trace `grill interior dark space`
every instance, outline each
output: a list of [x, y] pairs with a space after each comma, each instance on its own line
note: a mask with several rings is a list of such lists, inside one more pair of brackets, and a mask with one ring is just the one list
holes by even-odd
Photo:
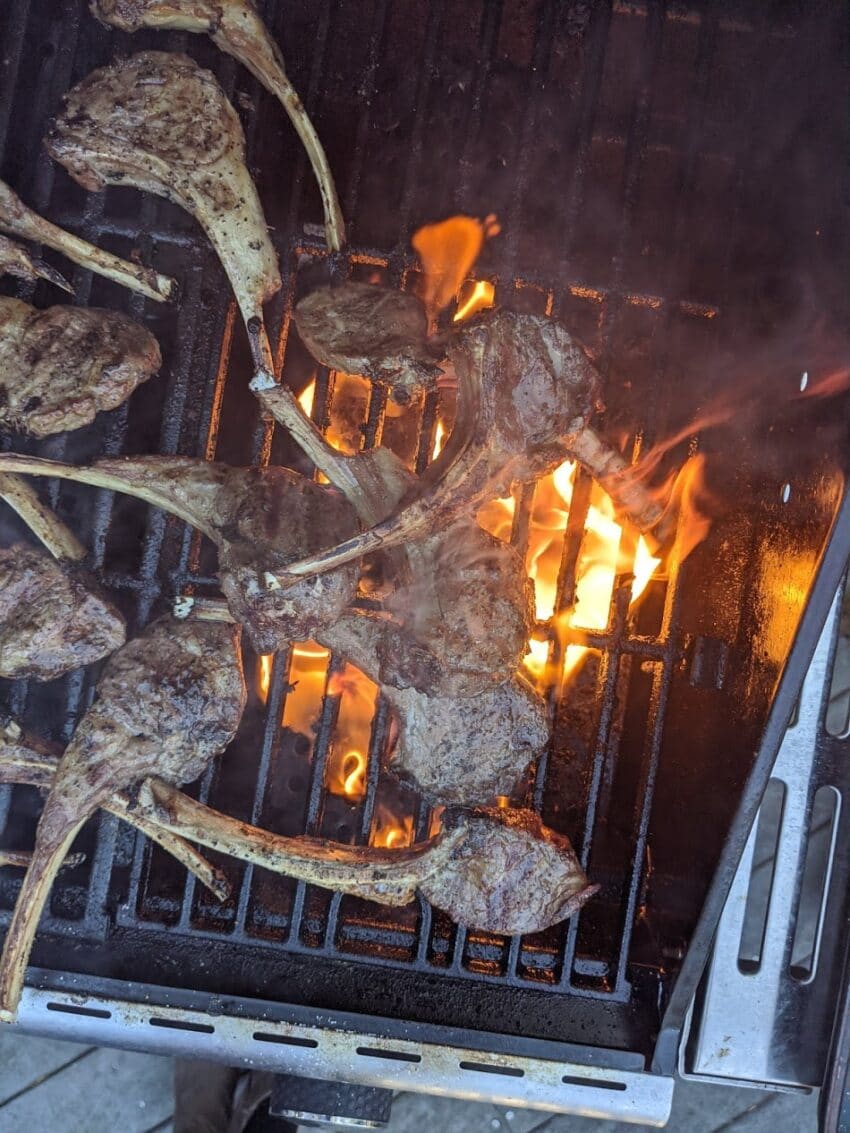
[[[409, 289], [418, 271], [408, 243], [415, 227], [455, 212], [498, 215], [503, 233], [487, 245], [475, 273], [496, 283], [496, 304], [557, 315], [591, 350], [605, 378], [605, 428], [630, 454], [682, 429], [705, 407], [751, 392], [758, 406], [701, 437], [714, 511], [709, 537], [630, 608], [630, 564], [617, 576], [605, 629], [567, 628], [565, 642], [592, 649], [553, 707], [554, 739], [526, 792], [548, 824], [570, 835], [600, 893], [577, 918], [535, 937], [511, 940], [461, 930], [421, 900], [403, 910], [381, 909], [221, 860], [234, 896], [219, 906], [161, 852], [107, 815], [88, 825], [79, 842], [86, 861], [60, 874], [33, 959], [40, 967], [543, 1039], [649, 1052], [753, 762], [773, 695], [843, 491], [847, 402], [797, 398], [802, 373], [825, 377], [846, 311], [847, 201], [843, 159], [843, 37], [841, 5], [472, 4], [315, 1], [261, 6], [331, 158], [353, 244], [344, 256], [327, 257], [318, 235], [321, 203], [284, 114], [247, 74], [200, 36], [106, 33], [78, 0], [9, 0], [0, 13], [0, 172], [31, 206], [122, 256], [134, 252], [180, 281], [178, 304], [148, 304], [79, 269], [73, 275], [77, 303], [121, 308], [142, 319], [163, 345], [164, 369], [123, 407], [70, 435], [13, 447], [79, 463], [110, 453], [183, 453], [243, 464], [271, 460], [309, 471], [292, 443], [262, 422], [251, 394], [249, 351], [219, 265], [195, 224], [177, 208], [127, 188], [88, 195], [47, 159], [40, 143], [66, 89], [115, 54], [151, 48], [185, 51], [216, 73], [243, 118], [252, 168], [280, 258], [285, 287], [268, 308], [283, 379], [301, 394], [315, 377], [314, 419], [328, 426], [340, 380], [313, 365], [290, 326], [292, 304], [316, 277], [379, 279]], [[278, 832], [367, 841], [382, 807], [411, 820], [417, 838], [432, 828], [428, 809], [378, 771], [387, 711], [377, 708], [364, 796], [354, 804], [325, 788], [340, 697], [326, 696], [312, 736], [283, 726], [291, 656], [277, 655], [265, 700], [255, 682], [238, 740], [196, 790], [210, 805]], [[51, 484], [50, 500], [92, 549], [91, 561], [137, 629], [179, 593], [217, 594], [212, 551], [180, 523], [135, 502], [81, 486]], [[87, 671], [44, 685], [3, 682], [2, 707], [42, 734], [66, 742], [91, 697], [96, 674]], [[362, 402], [362, 444], [386, 443], [422, 468], [432, 450], [441, 407], [433, 396], [398, 413], [378, 386]], [[18, 787], [0, 794], [0, 845], [30, 847], [40, 805], [36, 791]], [[558, 576], [560, 606], [571, 607], [590, 490], [579, 474]], [[20, 874], [0, 870], [0, 925], [8, 921]], [[512, 535], [522, 547], [532, 498], [518, 499]], [[690, 449], [687, 437], [667, 457], [678, 468]], [[23, 533], [7, 513], [2, 516], [5, 541]], [[33, 301], [44, 306], [58, 297], [39, 283]]]

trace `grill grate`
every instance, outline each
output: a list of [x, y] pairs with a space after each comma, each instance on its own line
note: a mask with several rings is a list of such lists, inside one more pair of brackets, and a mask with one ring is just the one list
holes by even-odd
[[[249, 355], [217, 264], [193, 222], [174, 207], [124, 189], [86, 195], [42, 154], [39, 142], [64, 90], [116, 53], [152, 48], [185, 51], [214, 70], [244, 116], [252, 165], [281, 260], [284, 287], [268, 308], [282, 378], [300, 392], [315, 373], [289, 326], [292, 306], [311, 272], [379, 278], [404, 289], [416, 282], [407, 239], [414, 226], [455, 210], [499, 214], [505, 235], [485, 248], [479, 272], [496, 285], [496, 303], [558, 316], [593, 350], [606, 382], [609, 428], [626, 436], [632, 453], [680, 425], [717, 389], [721, 351], [735, 344], [745, 356], [765, 318], [764, 281], [832, 271], [810, 234], [819, 226], [831, 233], [833, 259], [847, 254], [839, 187], [825, 175], [839, 139], [828, 7], [805, 21], [755, 5], [756, 16], [648, 4], [540, 4], [527, 12], [482, 5], [341, 4], [261, 5], [329, 152], [355, 243], [347, 255], [329, 257], [310, 233], [322, 214], [307, 164], [277, 107], [248, 76], [199, 36], [107, 33], [92, 21], [82, 0], [11, 0], [0, 13], [0, 148], [3, 174], [36, 209], [124, 256], [135, 249], [181, 284], [180, 304], [160, 309], [78, 269], [76, 302], [121, 308], [144, 320], [164, 345], [165, 368], [123, 407], [72, 435], [22, 447], [77, 462], [119, 452], [194, 453], [242, 464], [274, 460], [307, 470], [288, 439], [261, 420], [247, 388]], [[158, 850], [106, 815], [83, 832], [86, 863], [59, 878], [38, 955], [54, 968], [70, 962], [69, 942], [79, 969], [249, 994], [257, 991], [354, 1011], [362, 1006], [482, 1028], [648, 1049], [664, 991], [686, 947], [758, 743], [771, 696], [837, 503], [841, 440], [834, 435], [815, 459], [793, 470], [788, 451], [726, 474], [718, 488], [736, 506], [715, 526], [716, 541], [630, 606], [630, 567], [615, 579], [606, 629], [567, 628], [552, 649], [586, 645], [591, 657], [552, 707], [555, 735], [528, 791], [547, 822], [570, 835], [603, 894], [565, 926], [523, 941], [462, 932], [421, 901], [406, 910], [382, 910], [222, 861], [235, 886], [232, 902], [216, 906]], [[383, 805], [412, 818], [416, 838], [430, 829], [430, 811], [377, 773], [387, 711], [377, 709], [364, 798], [352, 809], [324, 788], [339, 697], [324, 697], [311, 752], [282, 726], [291, 656], [277, 656], [265, 702], [254, 692], [239, 736], [226, 758], [196, 787], [199, 797], [236, 816], [282, 830], [366, 841]], [[178, 592], [216, 593], [210, 548], [178, 522], [111, 493], [51, 484], [50, 500], [89, 543], [93, 565], [119, 598], [134, 629]], [[74, 674], [49, 686], [6, 685], [8, 711], [66, 741], [93, 694], [92, 674]], [[441, 405], [430, 395], [405, 433], [376, 388], [365, 405], [362, 444], [397, 444], [421, 471], [432, 452]], [[769, 652], [759, 612], [745, 604], [764, 582], [764, 546], [801, 548], [789, 569], [798, 588]], [[577, 476], [558, 578], [558, 608], [572, 606], [591, 484]], [[807, 130], [808, 169], [771, 165], [770, 123], [790, 107]], [[39, 807], [34, 791], [0, 791], [3, 844], [28, 846]], [[326, 428], [339, 380], [318, 370], [312, 416]], [[533, 501], [530, 490], [518, 499], [511, 538], [524, 551]], [[14, 901], [15, 875], [0, 874], [0, 924]], [[57, 300], [42, 284], [19, 293], [41, 304]], [[792, 478], [796, 489], [783, 507], [778, 488]], [[824, 59], [814, 70], [804, 64], [815, 44]], [[4, 539], [21, 531], [4, 515]], [[794, 433], [776, 417], [776, 436]]]

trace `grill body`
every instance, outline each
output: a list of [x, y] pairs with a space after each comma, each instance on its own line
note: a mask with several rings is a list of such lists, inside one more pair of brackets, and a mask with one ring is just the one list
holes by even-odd
[[[352, 235], [351, 250], [330, 264], [315, 233], [322, 213], [306, 162], [280, 109], [243, 71], [200, 36], [107, 33], [77, 1], [12, 0], [0, 14], [2, 175], [39, 211], [123, 255], [134, 250], [180, 281], [180, 303], [158, 308], [78, 269], [75, 302], [125, 309], [144, 321], [163, 343], [164, 369], [124, 406], [77, 433], [23, 448], [75, 462], [122, 452], [203, 455], [239, 464], [268, 460], [305, 468], [289, 441], [263, 424], [248, 390], [249, 355], [219, 268], [198, 227], [175, 207], [123, 188], [87, 195], [47, 159], [39, 144], [66, 88], [115, 54], [150, 48], [184, 50], [215, 71], [244, 117], [251, 165], [281, 259], [284, 288], [268, 308], [282, 378], [299, 391], [315, 378], [314, 419], [330, 426], [344, 390], [338, 376], [315, 370], [290, 327], [292, 306], [317, 271], [415, 286], [408, 240], [413, 227], [455, 211], [499, 215], [504, 234], [487, 246], [476, 271], [496, 284], [496, 303], [556, 315], [589, 346], [605, 378], [606, 428], [640, 449], [684, 429], [700, 411], [724, 401], [741, 407], [701, 440], [716, 512], [710, 536], [630, 609], [630, 560], [615, 581], [604, 627], [567, 626], [566, 643], [591, 648], [582, 670], [553, 704], [554, 738], [528, 793], [548, 823], [570, 835], [601, 895], [567, 925], [522, 941], [464, 932], [424, 904], [386, 911], [224, 862], [236, 895], [219, 907], [161, 853], [105, 815], [80, 838], [86, 863], [61, 875], [33, 957], [43, 995], [72, 991], [238, 1017], [252, 1001], [277, 1022], [309, 1018], [333, 1031], [356, 1014], [378, 1033], [396, 1018], [424, 1041], [627, 1071], [673, 1071], [679, 1034], [737, 861], [850, 545], [845, 495], [847, 402], [799, 398], [802, 373], [825, 378], [847, 309], [840, 6], [702, 8], [653, 4], [426, 5], [389, 3], [265, 5], [265, 15], [328, 150]], [[429, 830], [429, 811], [377, 773], [386, 711], [377, 709], [365, 795], [354, 808], [326, 789], [340, 698], [325, 696], [308, 746], [282, 724], [292, 656], [275, 658], [266, 699], [254, 693], [235, 745], [197, 787], [202, 800], [278, 831], [365, 841], [382, 802], [408, 814], [416, 836]], [[50, 500], [92, 547], [92, 562], [138, 628], [177, 592], [216, 593], [210, 549], [182, 525], [135, 502], [74, 485], [50, 486]], [[95, 673], [78, 673], [46, 686], [5, 684], [4, 708], [64, 742], [92, 696]], [[431, 398], [399, 418], [376, 388], [357, 401], [363, 444], [388, 443], [421, 468], [431, 454], [440, 406]], [[574, 600], [591, 488], [579, 475], [561, 555], [557, 602], [566, 610]], [[31, 790], [0, 794], [3, 844], [28, 846], [40, 806]], [[523, 548], [534, 503], [531, 493], [518, 500], [512, 538]], [[0, 926], [15, 900], [16, 875], [0, 871]], [[674, 468], [688, 453], [687, 434], [667, 458]], [[21, 534], [12, 517], [2, 517], [4, 538]], [[44, 1028], [47, 1000], [30, 1000]], [[34, 301], [56, 301], [40, 283]]]

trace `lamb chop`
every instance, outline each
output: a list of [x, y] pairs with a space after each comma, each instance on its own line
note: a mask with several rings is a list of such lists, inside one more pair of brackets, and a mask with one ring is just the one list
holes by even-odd
[[0, 549], [0, 676], [10, 679], [34, 678], [40, 680], [50, 680], [100, 659], [117, 649], [125, 640], [125, 625], [117, 610], [73, 569], [67, 569], [42, 550], [22, 544]]
[[100, 410], [112, 409], [123, 403], [138, 386], [158, 370], [161, 363], [160, 349], [152, 334], [122, 312], [59, 305], [41, 311], [17, 299], [0, 297], [0, 371], [6, 375], [0, 384], [0, 425], [42, 437], [89, 424]]
[[[114, 794], [103, 807], [140, 828], [185, 863], [188, 846], [183, 837], [268, 870], [381, 903], [396, 905], [407, 904], [424, 878], [442, 869], [447, 857], [466, 834], [461, 824], [451, 832], [401, 850], [345, 845], [310, 837], [294, 838], [276, 835], [221, 814], [185, 795], [160, 779], [147, 779], [141, 786], [131, 804], [125, 793]], [[42, 743], [31, 749], [32, 738], [0, 743], [0, 783], [25, 783], [49, 788], [60, 759], [44, 753]], [[195, 853], [198, 862], [211, 867]], [[193, 872], [200, 871], [196, 862]]]
[[112, 489], [144, 500], [187, 521], [209, 537], [218, 546], [220, 583], [235, 619], [244, 624], [254, 647], [261, 653], [273, 652], [293, 640], [304, 640], [314, 635], [319, 626], [335, 620], [354, 597], [358, 573], [355, 565], [340, 571], [296, 581], [284, 588], [277, 581], [278, 574], [285, 574], [287, 562], [307, 549], [320, 550], [340, 532], [353, 533], [358, 528], [351, 507], [335, 492], [282, 467], [243, 469], [186, 457], [130, 457], [101, 460], [91, 467], [77, 467], [52, 461], [9, 454], [0, 456], [0, 470], [59, 477]]
[[283, 55], [262, 22], [251, 0], [91, 0], [90, 6], [93, 13], [102, 22], [130, 32], [143, 28], [172, 29], [209, 34], [218, 47], [241, 62], [283, 106], [307, 152], [320, 189], [325, 218], [326, 243], [330, 251], [339, 251], [345, 243], [344, 223], [330, 167], [322, 145], [298, 95], [286, 74]]
[[86, 820], [115, 793], [155, 773], [176, 784], [194, 780], [235, 735], [246, 699], [237, 627], [213, 623], [176, 622], [171, 616], [157, 620], [110, 658], [97, 685], [97, 698], [84, 716], [62, 758], [39, 821], [33, 858], [22, 885], [0, 959], [0, 1020], [12, 1022], [16, 1013], [30, 950], [57, 869]]
[[[85, 187], [96, 191], [110, 184], [130, 185], [161, 195], [183, 206], [198, 219], [215, 248], [229, 278], [248, 332], [256, 375], [251, 387], [264, 405], [265, 390], [276, 387], [272, 354], [263, 319], [263, 303], [280, 289], [281, 281], [276, 257], [255, 188], [245, 165], [245, 142], [238, 116], [213, 76], [184, 55], [144, 52], [93, 72], [66, 96], [65, 107], [46, 142], [47, 150]], [[278, 418], [330, 481], [346, 494], [351, 486], [344, 459], [328, 444], [289, 391], [281, 388], [277, 403]]]
[[145, 51], [92, 72], [66, 95], [64, 108], [45, 143], [49, 152], [83, 187], [95, 191], [114, 184], [129, 185], [163, 196], [187, 209], [204, 228], [226, 270], [245, 321], [262, 320], [262, 304], [281, 287], [277, 263], [256, 190], [245, 165], [245, 142], [238, 116], [213, 75], [185, 55]]
[[104, 657], [122, 645], [126, 637], [123, 618], [93, 580], [84, 573], [81, 565], [86, 549], [38, 497], [29, 484], [12, 474], [0, 474], [0, 496], [22, 517], [50, 554], [22, 544], [0, 550], [0, 675], [9, 679], [30, 678], [49, 680]]
[[[581, 461], [607, 491], [622, 513], [640, 530], [649, 533], [658, 528], [663, 512], [661, 506], [640, 482], [627, 476], [627, 463], [587, 424], [598, 397], [599, 377], [585, 353], [561, 324], [550, 318], [499, 310], [486, 312], [461, 327], [447, 340], [445, 369], [456, 373], [458, 384], [458, 416], [449, 441], [398, 513], [339, 546], [289, 565], [288, 574], [299, 575], [332, 568], [371, 551], [412, 541], [426, 531], [438, 530], [464, 512], [472, 513], [490, 498], [506, 495], [513, 481], [534, 482], [570, 457]], [[343, 351], [341, 322], [327, 314], [327, 336], [336, 351]], [[351, 324], [347, 352], [356, 353], [363, 331]], [[324, 296], [327, 311], [345, 309], [336, 300], [338, 288]], [[308, 334], [315, 349], [320, 332], [312, 322]], [[421, 349], [421, 341], [413, 341], [410, 352]]]
[[22, 246], [0, 234], [0, 275], [9, 274], [29, 282], [36, 282], [40, 278], [52, 282], [67, 292], [73, 293], [73, 289], [61, 274], [44, 261], [32, 254]]
[[[7, 720], [0, 728], [0, 784], [25, 783], [49, 792], [61, 758], [61, 750], [31, 735], [26, 735], [15, 721]], [[180, 837], [140, 814], [129, 796], [123, 792], [116, 792], [104, 804], [102, 808], [130, 823], [172, 855], [220, 900], [224, 900], [229, 896], [230, 886], [223, 874], [212, 866], [190, 845]], [[16, 863], [28, 869], [32, 854], [20, 854]], [[68, 855], [63, 865], [68, 866], [76, 859], [82, 859], [82, 855]]]
[[56, 226], [28, 208], [5, 182], [0, 181], [0, 231], [41, 244], [61, 252], [74, 262], [144, 296], [161, 302], [172, 297], [176, 288], [175, 281], [144, 266], [121, 259]]
[[425, 879], [420, 886], [421, 892], [432, 904], [449, 914], [456, 922], [475, 929], [507, 935], [537, 933], [575, 913], [600, 887], [589, 883], [568, 839], [543, 825], [538, 815], [529, 810], [492, 808], [448, 817], [447, 824], [460, 823], [467, 832], [465, 838], [453, 851], [446, 867]]
[[347, 282], [331, 288], [317, 288], [299, 302], [294, 313], [299, 335], [312, 356], [324, 366], [351, 374], [363, 375], [387, 384], [396, 393], [401, 390], [403, 398], [419, 388], [434, 388], [445, 351], [437, 340], [429, 340], [427, 315], [424, 306], [415, 296], [388, 288], [355, 282]]

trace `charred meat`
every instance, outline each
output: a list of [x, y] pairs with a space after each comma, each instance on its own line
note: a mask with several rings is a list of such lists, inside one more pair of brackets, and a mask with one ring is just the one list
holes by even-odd
[[17, 299], [0, 298], [0, 369], [4, 376], [0, 385], [0, 424], [8, 428], [18, 429], [39, 437], [76, 429], [93, 421], [98, 411], [112, 409], [123, 403], [138, 386], [158, 370], [162, 360], [157, 342], [147, 330], [121, 312], [59, 305], [41, 311]]
[[197, 622], [177, 622], [169, 616], [151, 624], [141, 636], [131, 641], [108, 661], [97, 687], [97, 698], [81, 721], [59, 765], [38, 825], [34, 854], [20, 891], [0, 961], [0, 1020], [12, 1021], [16, 1014], [27, 962], [40, 917], [58, 868], [86, 820], [114, 794], [153, 774], [177, 784], [194, 780], [235, 735], [246, 699], [237, 626]]
[[426, 898], [462, 925], [484, 931], [508, 935], [536, 933], [572, 915], [599, 889], [590, 884], [568, 839], [543, 825], [538, 815], [528, 810], [494, 808], [478, 810], [455, 818], [466, 830], [466, 837], [453, 851], [446, 868], [423, 881], [420, 888]]
[[125, 639], [125, 622], [112, 604], [92, 589], [90, 583], [71, 566], [65, 567], [43, 551], [21, 544], [0, 550], [0, 676], [12, 679], [27, 678], [49, 680], [103, 658], [121, 646]]

